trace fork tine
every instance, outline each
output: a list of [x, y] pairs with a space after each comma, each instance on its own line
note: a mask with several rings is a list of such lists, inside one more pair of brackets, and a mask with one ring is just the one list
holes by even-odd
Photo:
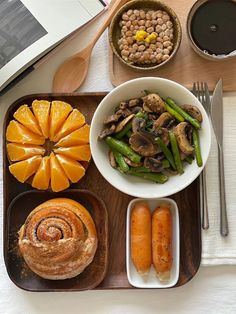
[[205, 105], [205, 97], [204, 88], [204, 84], [202, 81], [200, 85], [201, 85], [201, 90], [202, 100], [202, 104]]
[[205, 96], [206, 100], [205, 107], [207, 111], [208, 114], [210, 111], [210, 95], [207, 83], [205, 81], [204, 83], [204, 88]]
[[193, 85], [192, 92], [195, 96], [196, 97], [197, 97], [196, 84], [196, 82], [194, 82]]
[[199, 82], [197, 82], [197, 98], [198, 98], [200, 102], [202, 102], [201, 99], [200, 86]]

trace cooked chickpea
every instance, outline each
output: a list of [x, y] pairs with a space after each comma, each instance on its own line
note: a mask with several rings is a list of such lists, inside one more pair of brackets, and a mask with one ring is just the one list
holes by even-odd
[[151, 16], [150, 13], [146, 13], [146, 18], [147, 20], [151, 20]]
[[126, 26], [128, 29], [131, 25], [131, 21], [127, 21]]
[[162, 53], [158, 53], [156, 56], [157, 61], [162, 59]]
[[164, 41], [163, 44], [164, 48], [165, 47], [171, 46], [171, 42], [169, 41]]
[[135, 14], [133, 14], [129, 17], [130, 21], [134, 21], [136, 18]]
[[145, 21], [143, 20], [139, 20], [138, 23], [139, 26], [144, 26], [145, 25]]
[[127, 13], [125, 13], [122, 15], [122, 19], [125, 21], [128, 21], [129, 19], [129, 15], [128, 17]]
[[171, 29], [173, 27], [173, 23], [170, 21], [168, 21], [166, 22], [167, 28]]
[[138, 10], [134, 10], [133, 12], [137, 17], [140, 16], [140, 11]]
[[164, 35], [163, 38], [164, 41], [169, 41], [170, 38], [168, 36]]
[[145, 45], [141, 45], [138, 47], [138, 51], [144, 51], [145, 49]]
[[156, 48], [157, 47], [161, 49], [163, 49], [163, 44], [161, 42], [157, 42], [156, 44]]
[[149, 20], [148, 19], [145, 23], [146, 28], [153, 26], [152, 25], [151, 21]]
[[161, 27], [164, 32], [167, 28], [166, 24], [163, 24]]
[[127, 11], [127, 15], [130, 16], [133, 14], [133, 11], [134, 10], [130, 9]]
[[131, 37], [132, 36], [132, 32], [130, 31], [128, 31], [125, 33], [127, 37]]
[[162, 29], [160, 25], [157, 25], [155, 29], [157, 33], [159, 33], [163, 30]]
[[165, 55], [169, 55], [170, 52], [168, 48], [164, 48], [166, 49], [163, 49], [163, 54]]
[[165, 54], [166, 55], [163, 55], [161, 59], [163, 61], [167, 61], [165, 60], [169, 59], [169, 55]]
[[163, 21], [162, 18], [158, 18], [157, 21], [158, 26], [159, 25], [163, 25]]
[[133, 44], [133, 40], [134, 41], [132, 37], [128, 37], [127, 40], [128, 44]]
[[170, 19], [169, 15], [165, 14], [163, 14], [162, 18], [164, 22], [166, 22], [170, 20]]
[[140, 11], [140, 16], [143, 20], [146, 16], [146, 15], [144, 11]]

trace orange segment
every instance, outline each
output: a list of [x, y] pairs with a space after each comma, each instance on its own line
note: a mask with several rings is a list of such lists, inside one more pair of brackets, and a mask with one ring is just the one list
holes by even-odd
[[73, 110], [68, 117], [65, 122], [55, 136], [54, 135], [53, 141], [56, 142], [70, 133], [78, 129], [85, 124], [85, 118], [83, 114], [78, 110], [77, 109], [73, 109]]
[[49, 185], [50, 177], [50, 158], [49, 156], [45, 156], [42, 160], [38, 169], [34, 176], [34, 177], [32, 181], [32, 187], [36, 188], [40, 190], [44, 190], [48, 189]]
[[45, 138], [48, 138], [49, 136], [49, 124], [50, 106], [50, 102], [45, 100], [34, 100], [32, 104], [33, 111], [36, 118], [40, 127]]
[[43, 147], [34, 145], [26, 145], [14, 143], [8, 143], [7, 146], [7, 150], [8, 156], [11, 161], [18, 161], [23, 160], [36, 155], [44, 155], [45, 151], [45, 150]]
[[49, 136], [52, 141], [56, 133], [65, 121], [68, 115], [72, 110], [72, 106], [67, 103], [60, 101], [52, 101], [51, 107], [50, 118], [50, 131], [49, 129], [50, 136]]
[[32, 132], [24, 126], [14, 120], [11, 120], [9, 124], [6, 131], [6, 138], [8, 141], [23, 144], [29, 144], [40, 145], [44, 144], [45, 140], [43, 136], [40, 136]]
[[63, 147], [76, 146], [89, 143], [89, 134], [90, 128], [87, 124], [85, 125], [79, 129], [74, 131], [60, 140], [59, 141], [56, 145], [56, 146]]
[[70, 184], [68, 179], [60, 165], [58, 161], [53, 153], [51, 153], [50, 156], [50, 160], [51, 178], [51, 185], [52, 191], [57, 192], [61, 191], [69, 187]]
[[36, 156], [29, 158], [29, 159], [17, 162], [9, 166], [9, 170], [12, 175], [19, 181], [23, 183], [24, 182], [32, 175], [36, 172], [39, 166], [42, 159], [42, 157], [40, 156]]
[[91, 157], [90, 145], [82, 145], [80, 146], [66, 147], [62, 147], [55, 149], [54, 150], [55, 153], [58, 153], [66, 156], [76, 160], [85, 161], [89, 161]]
[[35, 117], [27, 105], [23, 105], [18, 108], [18, 109], [13, 115], [15, 119], [26, 127], [33, 132], [39, 135], [42, 135], [39, 125]]
[[85, 170], [83, 166], [78, 162], [65, 156], [58, 154], [56, 156], [65, 173], [70, 180], [70, 181], [74, 183], [79, 181], [84, 175], [85, 174]]

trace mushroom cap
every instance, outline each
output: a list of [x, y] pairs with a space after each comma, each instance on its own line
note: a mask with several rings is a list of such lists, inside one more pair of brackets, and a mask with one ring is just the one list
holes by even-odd
[[202, 115], [198, 107], [192, 105], [186, 104], [182, 106], [182, 109], [185, 111], [194, 118], [200, 122], [202, 122], [202, 119], [203, 121]]
[[163, 113], [165, 110], [166, 112], [165, 104], [161, 97], [157, 94], [153, 93], [143, 97], [142, 99], [143, 101], [143, 109], [147, 112], [152, 112]]
[[131, 147], [134, 151], [138, 153], [142, 156], [153, 156], [157, 154], [158, 152], [158, 148], [156, 144], [154, 143], [153, 138], [151, 138], [148, 134], [152, 135], [150, 133], [143, 131], [141, 132], [137, 132], [132, 134], [129, 140]]
[[186, 122], [181, 122], [175, 127], [174, 132], [175, 135], [180, 149], [184, 154], [189, 155], [193, 153], [194, 149], [190, 144], [187, 138], [186, 129], [186, 128], [188, 125], [188, 123]]

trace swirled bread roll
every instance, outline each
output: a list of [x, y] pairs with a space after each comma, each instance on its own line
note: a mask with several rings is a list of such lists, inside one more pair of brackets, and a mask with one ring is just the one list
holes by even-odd
[[20, 251], [25, 261], [31, 270], [42, 278], [54, 280], [68, 279], [79, 275], [92, 261], [96, 252], [97, 246], [97, 237], [96, 228], [92, 218], [87, 210], [80, 204], [73, 200], [65, 198], [57, 198], [45, 202], [34, 209], [29, 215], [19, 231], [19, 245]]

